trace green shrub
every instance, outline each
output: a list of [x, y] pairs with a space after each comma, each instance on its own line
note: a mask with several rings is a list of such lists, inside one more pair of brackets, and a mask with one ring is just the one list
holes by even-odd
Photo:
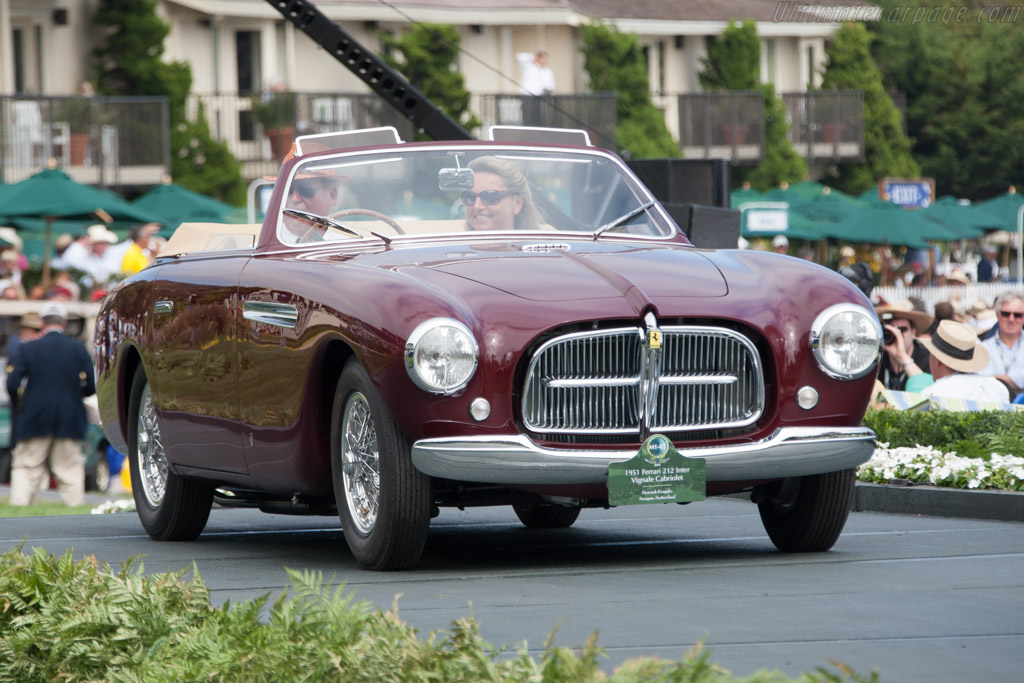
[[993, 452], [1024, 457], [1024, 412], [983, 411], [979, 412], [924, 411], [901, 411], [885, 409], [881, 410], [869, 410], [862, 423], [876, 432], [878, 442], [889, 444], [890, 448], [921, 446], [931, 446], [944, 452], [953, 451], [964, 457], [986, 457]]
[[[117, 574], [91, 556], [76, 562], [70, 550], [58, 558], [39, 548], [27, 557], [20, 546], [0, 556], [0, 680], [24, 683], [59, 681], [201, 681], [448, 681], [629, 682], [660, 681], [705, 682], [738, 680], [710, 661], [710, 651], [697, 647], [678, 662], [646, 657], [629, 660], [608, 676], [598, 666], [603, 653], [593, 635], [578, 651], [555, 647], [551, 635], [538, 662], [523, 647], [512, 653], [484, 642], [473, 617], [457, 620], [448, 633], [432, 633], [423, 639], [399, 619], [396, 605], [389, 611], [371, 610], [367, 603], [355, 603], [342, 587], [327, 587], [318, 573], [288, 571], [295, 597], [284, 594], [268, 608], [269, 594], [251, 601], [211, 608], [208, 592], [195, 569], [169, 574], [146, 575], [134, 559], [123, 564]], [[837, 673], [822, 669], [800, 676], [799, 681], [878, 681], [877, 673], [866, 679], [839, 664]], [[765, 670], [743, 680], [773, 682], [790, 680], [778, 672]]]

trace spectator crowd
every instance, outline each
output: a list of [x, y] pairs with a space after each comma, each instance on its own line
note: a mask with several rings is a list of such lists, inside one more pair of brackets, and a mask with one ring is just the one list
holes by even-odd
[[9, 335], [5, 349], [5, 383], [10, 411], [11, 439], [5, 450], [10, 455], [11, 505], [31, 505], [40, 486], [48, 486], [51, 474], [63, 501], [70, 506], [81, 504], [85, 477], [85, 465], [80, 443], [86, 435], [86, 409], [83, 400], [95, 393], [92, 361], [82, 341], [66, 336], [69, 302], [100, 301], [115, 282], [144, 268], [156, 256], [165, 241], [158, 236], [159, 224], [136, 224], [123, 242], [103, 224], [92, 225], [77, 238], [65, 233], [56, 238], [48, 275], [28, 285], [29, 275], [29, 262], [16, 239], [8, 239], [12, 246], [0, 252], [0, 296], [7, 301], [40, 301], [39, 311], [26, 312], [18, 321], [17, 331]]

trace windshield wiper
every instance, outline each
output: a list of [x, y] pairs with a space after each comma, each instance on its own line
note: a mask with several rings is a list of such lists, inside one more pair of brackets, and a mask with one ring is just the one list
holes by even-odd
[[[291, 208], [286, 208], [282, 210], [285, 214], [294, 216], [307, 221], [313, 224], [335, 229], [339, 231], [358, 238], [364, 237], [363, 235], [339, 222], [327, 217]], [[375, 231], [367, 229], [367, 232], [381, 240], [387, 245], [391, 245], [392, 239]]]
[[595, 242], [601, 234], [612, 229], [619, 227], [638, 215], [646, 211], [655, 205], [655, 201], [650, 201], [613, 220], [598, 228], [592, 235]]

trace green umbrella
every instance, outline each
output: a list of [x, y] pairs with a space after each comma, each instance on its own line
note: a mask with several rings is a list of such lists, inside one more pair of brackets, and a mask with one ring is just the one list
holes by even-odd
[[833, 224], [826, 224], [823, 230], [829, 237], [854, 242], [865, 242], [875, 244], [903, 245], [919, 248], [928, 248], [928, 241], [949, 241], [957, 239], [953, 232], [944, 226], [926, 218], [917, 211], [903, 209], [890, 202], [879, 202]]
[[181, 222], [208, 222], [221, 223], [232, 222], [235, 207], [173, 183], [168, 183], [155, 187], [134, 201], [132, 205], [162, 217], [162, 224], [175, 229]]
[[753, 201], [762, 201], [762, 194], [755, 190], [748, 188], [734, 189], [730, 194], [730, 206], [733, 208], [738, 208], [741, 204]]
[[976, 205], [964, 203], [952, 196], [944, 196], [925, 208], [918, 211], [929, 219], [935, 220], [951, 228], [963, 238], [971, 239], [981, 236], [985, 229], [997, 229], [1000, 225], [1000, 219]]
[[49, 260], [53, 221], [59, 218], [104, 219], [126, 220], [145, 223], [162, 221], [159, 217], [133, 206], [115, 194], [78, 183], [65, 173], [57, 169], [47, 169], [19, 182], [3, 187], [0, 193], [0, 214], [9, 218], [42, 218], [45, 222], [43, 278], [45, 283], [49, 281]]
[[999, 229], [1015, 232], [1018, 228], [1018, 213], [1024, 202], [1024, 196], [1012, 189], [992, 199], [980, 202], [978, 206], [987, 213], [999, 219]]
[[856, 197], [858, 199], [864, 201], [864, 200], [875, 201], [882, 201], [879, 195], [878, 187], [874, 187], [865, 191]]
[[823, 194], [813, 197], [797, 207], [797, 211], [811, 219], [836, 222], [854, 215], [865, 208], [869, 208], [869, 204], [846, 195], [842, 197], [834, 193]]

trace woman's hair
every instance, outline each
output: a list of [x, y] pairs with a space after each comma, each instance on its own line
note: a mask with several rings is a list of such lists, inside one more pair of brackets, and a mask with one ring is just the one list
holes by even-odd
[[956, 321], [955, 313], [955, 309], [952, 303], [948, 301], [935, 303], [933, 321], [927, 329], [924, 334], [930, 336], [935, 334], [940, 322], [947, 319]]
[[538, 230], [540, 225], [540, 218], [532, 197], [532, 193], [529, 184], [524, 176], [515, 164], [509, 161], [489, 156], [476, 158], [468, 166], [475, 172], [485, 172], [494, 174], [500, 177], [508, 190], [520, 194], [523, 198], [523, 206], [514, 219], [514, 228], [524, 230]]

